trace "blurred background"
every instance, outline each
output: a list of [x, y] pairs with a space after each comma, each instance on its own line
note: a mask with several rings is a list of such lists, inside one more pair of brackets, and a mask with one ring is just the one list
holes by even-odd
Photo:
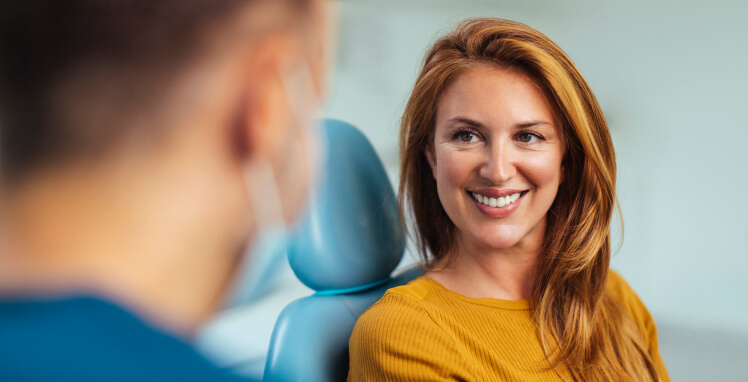
[[[498, 17], [518, 21], [540, 30], [567, 52], [590, 84], [608, 118], [618, 161], [618, 191], [625, 229], [624, 241], [617, 233], [613, 242], [622, 244], [611, 263], [640, 295], [658, 323], [661, 352], [673, 381], [748, 381], [748, 73], [748, 1], [573, 1], [529, 0], [521, 1], [469, 0], [351, 0], [337, 3], [339, 17], [338, 46], [325, 116], [350, 122], [364, 131], [381, 157], [396, 188], [398, 172], [397, 144], [400, 117], [427, 49], [436, 38], [467, 17]], [[312, 293], [287, 271], [282, 271], [275, 292], [252, 307], [224, 315], [205, 330], [203, 347], [222, 356], [225, 363], [260, 369], [272, 326], [281, 308], [291, 300]], [[246, 357], [231, 359], [232, 355], [253, 353], [257, 362], [247, 362]], [[240, 334], [237, 328], [254, 327], [258, 332]], [[407, 252], [404, 263], [414, 262], [418, 255]], [[228, 337], [234, 342], [234, 349], [225, 346]], [[257, 348], [247, 350], [248, 342]]]

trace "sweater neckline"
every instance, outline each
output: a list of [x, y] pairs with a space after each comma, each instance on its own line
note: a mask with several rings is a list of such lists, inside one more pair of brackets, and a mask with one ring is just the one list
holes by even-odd
[[436, 281], [427, 276], [422, 276], [418, 278], [423, 280], [443, 293], [454, 298], [461, 300], [468, 303], [489, 306], [509, 310], [530, 310], [530, 299], [510, 300], [506, 300], [491, 298], [476, 298], [468, 297], [448, 289]]

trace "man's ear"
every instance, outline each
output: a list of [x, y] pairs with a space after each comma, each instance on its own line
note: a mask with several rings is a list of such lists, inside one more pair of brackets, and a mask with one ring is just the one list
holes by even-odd
[[260, 39], [244, 62], [244, 76], [240, 81], [243, 88], [236, 120], [236, 129], [235, 133], [241, 147], [245, 149], [244, 156], [269, 155], [267, 151], [278, 146], [283, 138], [280, 127], [288, 123], [289, 115], [289, 102], [282, 83], [281, 73], [298, 59], [298, 44], [288, 34], [276, 34], [266, 36]]

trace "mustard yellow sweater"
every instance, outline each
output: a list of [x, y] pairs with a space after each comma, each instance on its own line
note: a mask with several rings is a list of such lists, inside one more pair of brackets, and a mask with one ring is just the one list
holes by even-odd
[[[383, 297], [359, 318], [350, 340], [350, 368], [348, 380], [352, 382], [361, 381], [556, 381], [571, 380], [566, 370], [550, 370], [532, 320], [528, 300], [513, 301], [470, 298], [448, 290], [429, 277], [419, 277], [406, 285], [390, 289]], [[608, 286], [628, 310], [642, 332], [662, 380], [670, 381], [659, 353], [657, 336], [654, 321], [644, 305], [627, 283], [617, 273], [610, 271]]]

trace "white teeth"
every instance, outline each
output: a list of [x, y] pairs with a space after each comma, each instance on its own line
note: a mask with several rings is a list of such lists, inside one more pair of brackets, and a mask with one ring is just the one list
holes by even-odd
[[500, 208], [515, 202], [521, 195], [521, 193], [517, 193], [497, 198], [492, 198], [472, 192], [471, 194], [475, 200], [482, 204], [492, 207], [496, 207]]

